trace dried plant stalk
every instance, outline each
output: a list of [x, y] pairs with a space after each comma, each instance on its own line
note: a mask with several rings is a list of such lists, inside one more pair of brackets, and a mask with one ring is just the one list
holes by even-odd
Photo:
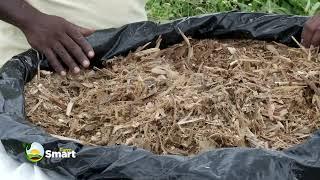
[[[240, 147], [267, 148], [279, 150], [301, 143], [320, 127], [320, 94], [319, 90], [320, 68], [315, 49], [306, 50], [287, 47], [281, 44], [247, 40], [191, 40], [181, 33], [184, 38], [184, 42], [162, 50], [159, 50], [161, 39], [157, 40], [157, 48], [145, 49], [149, 44], [140, 48], [126, 57], [116, 57], [102, 69], [96, 69], [84, 72], [79, 76], [70, 76], [63, 78], [55, 74], [43, 73], [41, 79], [32, 81], [26, 88], [26, 111], [31, 122], [60, 137], [69, 137], [89, 144], [104, 145], [124, 144], [137, 146], [154, 152], [158, 154], [168, 154], [191, 155], [212, 149], [224, 147]], [[184, 61], [187, 57], [188, 63], [188, 69]]]

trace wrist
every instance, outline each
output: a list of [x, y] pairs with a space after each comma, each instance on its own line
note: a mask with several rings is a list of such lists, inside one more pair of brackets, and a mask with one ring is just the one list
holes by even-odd
[[34, 27], [40, 17], [41, 17], [47, 14], [45, 14], [41, 12], [36, 10], [37, 11], [35, 11], [31, 13], [26, 14], [16, 18], [16, 26], [23, 31], [24, 31], [31, 28], [33, 25]]

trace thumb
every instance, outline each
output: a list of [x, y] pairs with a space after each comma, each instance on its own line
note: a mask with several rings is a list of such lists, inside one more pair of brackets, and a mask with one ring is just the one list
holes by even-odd
[[82, 35], [85, 37], [89, 36], [95, 32], [95, 30], [94, 29], [84, 28], [76, 25], [76, 26]]
[[80, 31], [82, 35], [86, 37], [89, 36], [95, 32], [95, 30], [93, 29], [81, 28]]

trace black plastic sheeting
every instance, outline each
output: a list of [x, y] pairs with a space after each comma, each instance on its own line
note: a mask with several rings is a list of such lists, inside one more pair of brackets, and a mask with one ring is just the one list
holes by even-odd
[[[23, 142], [37, 142], [43, 145], [45, 149], [53, 150], [61, 147], [74, 149], [77, 153], [77, 159], [44, 159], [37, 164], [54, 179], [62, 179], [51, 172], [59, 173], [68, 179], [197, 179], [224, 180], [273, 180], [320, 179], [320, 133], [317, 133], [305, 143], [283, 151], [273, 151], [261, 149], [232, 148], [226, 149], [219, 149], [204, 153], [194, 157], [170, 156], [159, 156], [138, 148], [125, 146], [97, 147], [84, 146], [70, 141], [57, 140], [39, 128], [30, 124], [26, 118], [24, 108], [24, 84], [31, 80], [35, 74], [40, 56], [32, 49], [13, 58], [0, 69], [0, 138], [8, 154], [20, 162], [27, 162], [24, 156]], [[162, 37], [162, 48], [182, 41], [178, 28], [182, 30], [186, 35], [195, 38], [249, 38], [270, 41], [275, 41], [290, 45], [294, 45], [291, 35], [299, 40], [304, 24], [309, 17], [302, 17], [256, 13], [229, 12], [188, 18], [161, 25], [151, 22], [143, 22], [127, 25], [117, 29], [100, 30], [87, 39], [93, 46], [97, 55], [94, 65], [100, 66], [102, 59], [106, 60], [117, 55], [124, 55], [140, 46], [152, 41], [151, 47], [160, 34]], [[48, 68], [46, 60], [42, 64], [42, 68]]]

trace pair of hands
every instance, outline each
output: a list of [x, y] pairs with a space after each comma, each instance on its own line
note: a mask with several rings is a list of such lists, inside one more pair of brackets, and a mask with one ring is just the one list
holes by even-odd
[[94, 52], [91, 46], [85, 38], [94, 32], [94, 30], [83, 28], [73, 24], [60, 17], [50, 15], [42, 14], [41, 16], [37, 16], [34, 20], [35, 23], [25, 26], [21, 29], [24, 33], [30, 45], [35, 49], [41, 52], [47, 57], [48, 61], [53, 69], [64, 77], [67, 73], [66, 67], [71, 72], [75, 74], [79, 73], [81, 66], [84, 68], [88, 68], [90, 65], [90, 59], [94, 57]]
[[[36, 23], [22, 29], [22, 30], [26, 36], [29, 43], [33, 48], [38, 50], [46, 56], [52, 68], [63, 76], [65, 76], [67, 72], [63, 65], [66, 65], [69, 70], [75, 74], [80, 72], [79, 63], [84, 68], [88, 68], [90, 64], [90, 59], [94, 57], [94, 52], [90, 44], [86, 41], [85, 37], [88, 36], [94, 32], [94, 30], [83, 28], [73, 24], [60, 17], [43, 14], [35, 19]], [[315, 16], [310, 18], [305, 25], [302, 35], [302, 43], [305, 47], [316, 46], [320, 46], [320, 16]]]

